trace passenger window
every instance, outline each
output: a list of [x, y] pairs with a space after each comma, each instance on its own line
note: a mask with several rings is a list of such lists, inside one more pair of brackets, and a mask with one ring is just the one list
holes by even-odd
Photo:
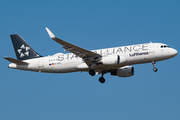
[[163, 48], [163, 45], [160, 47]]

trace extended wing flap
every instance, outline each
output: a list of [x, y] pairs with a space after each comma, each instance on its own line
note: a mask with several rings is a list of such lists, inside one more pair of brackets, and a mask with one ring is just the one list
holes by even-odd
[[20, 65], [24, 65], [28, 64], [28, 63], [20, 61], [21, 60], [17, 60], [9, 57], [5, 57], [3, 58], [13, 63]]

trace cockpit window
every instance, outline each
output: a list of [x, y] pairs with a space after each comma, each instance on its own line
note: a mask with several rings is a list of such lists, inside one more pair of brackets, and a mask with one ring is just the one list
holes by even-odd
[[171, 48], [167, 45], [161, 45], [161, 48]]
[[164, 45], [164, 48], [169, 48], [169, 46], [168, 45]]

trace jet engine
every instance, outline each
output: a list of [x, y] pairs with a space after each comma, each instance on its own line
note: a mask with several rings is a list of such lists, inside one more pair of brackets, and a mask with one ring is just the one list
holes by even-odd
[[117, 65], [123, 63], [124, 63], [126, 62], [126, 58], [124, 56], [114, 55], [107, 55], [109, 56], [101, 57], [103, 58], [99, 61], [103, 63], [101, 64], [108, 65]]
[[111, 75], [114, 75], [120, 77], [129, 77], [134, 75], [134, 67], [130, 66], [123, 66], [125, 67], [121, 67], [111, 72]]

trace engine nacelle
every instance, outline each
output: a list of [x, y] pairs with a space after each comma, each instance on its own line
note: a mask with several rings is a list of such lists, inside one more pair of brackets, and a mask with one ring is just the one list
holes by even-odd
[[130, 66], [125, 66], [120, 68], [119, 68], [112, 72], [111, 71], [111, 75], [117, 75], [119, 77], [129, 77], [134, 75], [134, 67]]
[[99, 62], [101, 62], [105, 65], [116, 65], [121, 64], [126, 62], [126, 58], [124, 56], [114, 55], [107, 55], [109, 56], [102, 57], [101, 61]]

